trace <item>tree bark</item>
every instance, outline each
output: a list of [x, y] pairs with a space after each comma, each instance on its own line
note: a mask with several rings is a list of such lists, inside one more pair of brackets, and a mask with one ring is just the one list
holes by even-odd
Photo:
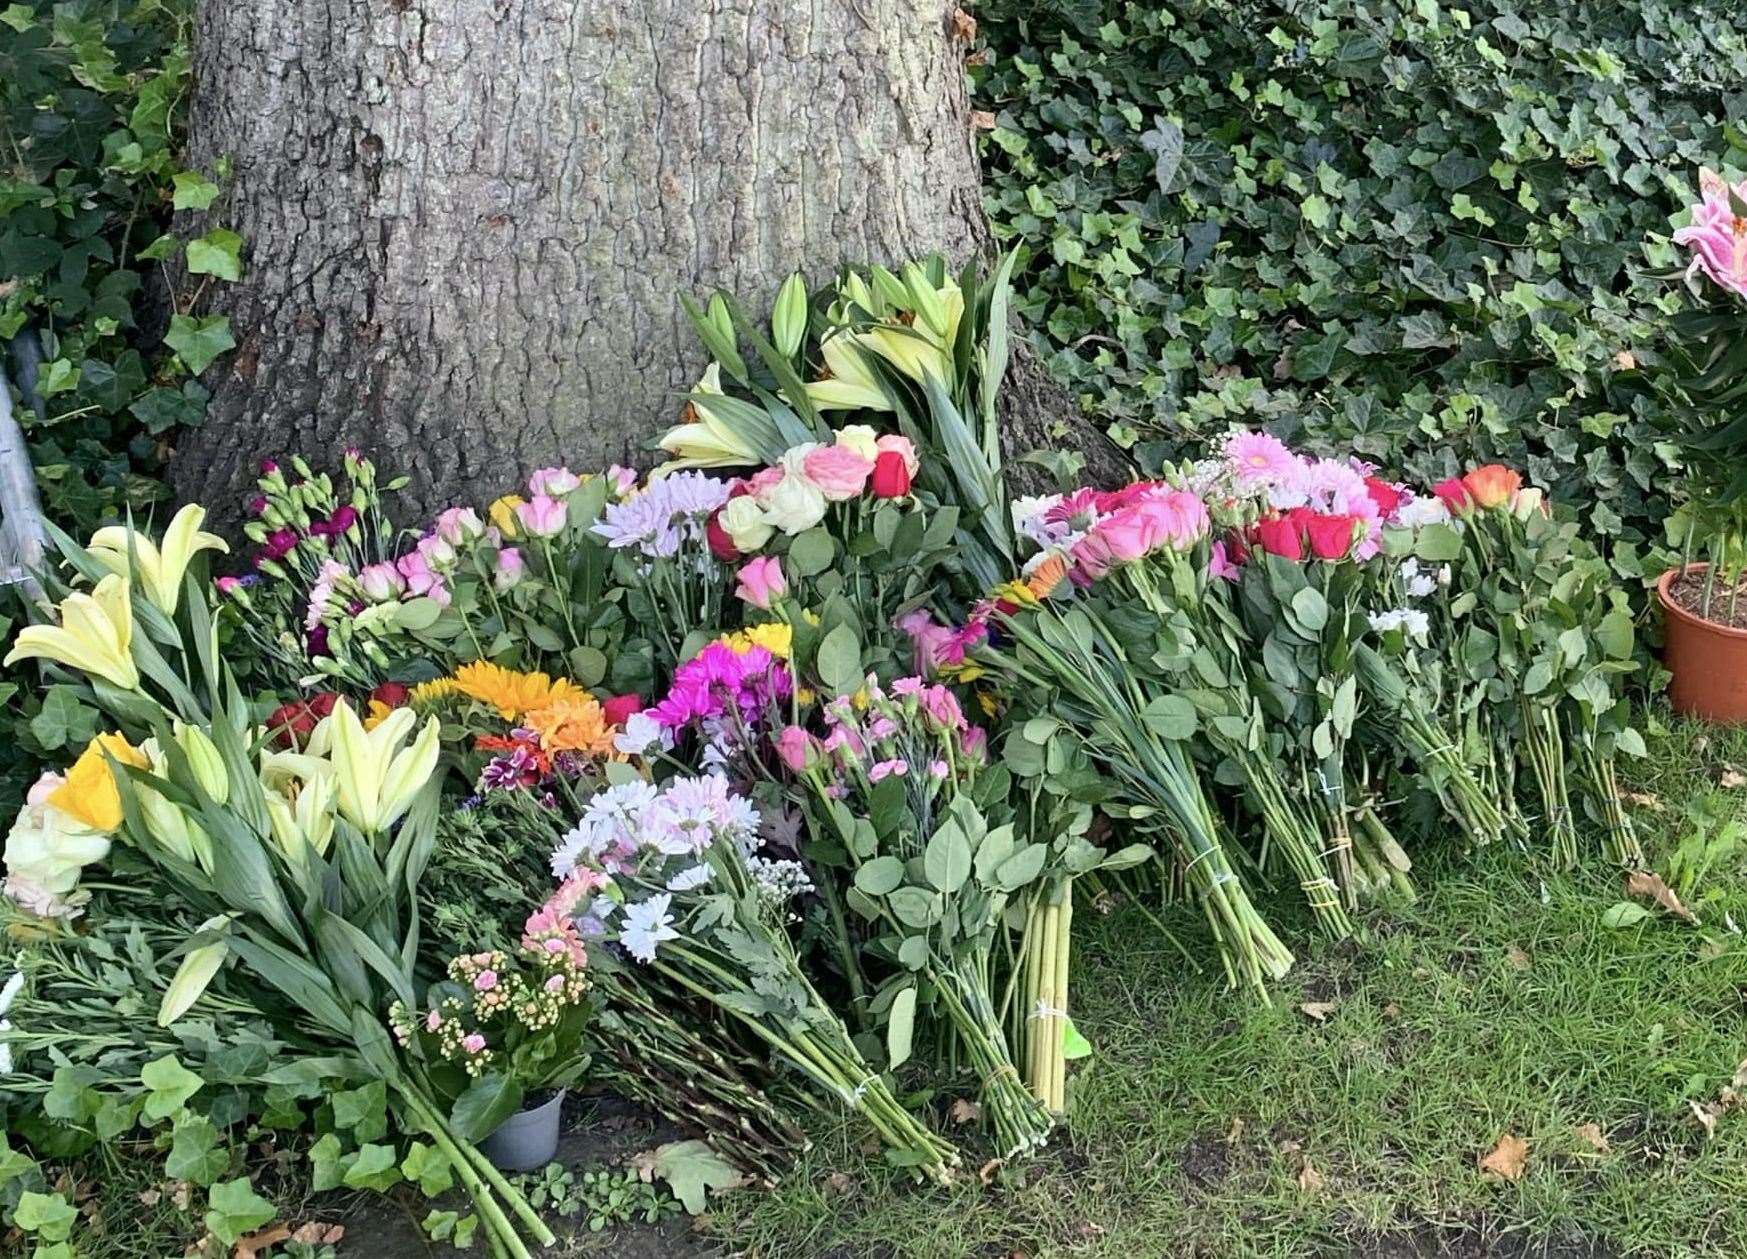
[[240, 346], [217, 382], [207, 424], [184, 443], [175, 464], [182, 493], [227, 507], [263, 457], [299, 450], [318, 460], [352, 441], [413, 479], [410, 506], [427, 509], [501, 490], [534, 466], [630, 461], [677, 411], [705, 358], [676, 298], [721, 287], [763, 301], [792, 269], [819, 283], [845, 261], [898, 261], [940, 250], [959, 262], [986, 240], [951, 0], [585, 0], [203, 0], [199, 9], [191, 145], [196, 163], [231, 159], [236, 187], [222, 214], [247, 242], [245, 279], [215, 295]]

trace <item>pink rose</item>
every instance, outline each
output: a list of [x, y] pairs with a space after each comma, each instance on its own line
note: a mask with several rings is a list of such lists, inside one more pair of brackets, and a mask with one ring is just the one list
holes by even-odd
[[567, 522], [567, 506], [563, 501], [547, 495], [538, 494], [529, 501], [516, 505], [515, 511], [518, 522], [523, 531], [534, 537], [545, 538], [556, 535], [564, 529]]
[[536, 497], [542, 496], [554, 498], [560, 498], [576, 489], [581, 483], [580, 479], [568, 469], [563, 467], [549, 467], [536, 470], [530, 476], [528, 484], [530, 494]]
[[875, 463], [843, 445], [820, 446], [808, 452], [801, 461], [806, 477], [817, 485], [827, 501], [842, 502], [862, 495]]
[[1112, 561], [1125, 563], [1140, 559], [1162, 538], [1162, 531], [1152, 517], [1136, 509], [1124, 509], [1100, 522], [1093, 531], [1107, 550]]
[[510, 547], [499, 550], [495, 560], [493, 582], [494, 588], [500, 593], [506, 592], [518, 584], [525, 572], [525, 563], [518, 548]]
[[786, 727], [775, 737], [774, 742], [779, 759], [792, 773], [803, 774], [817, 754], [817, 746], [814, 737], [800, 726], [791, 725]]
[[900, 435], [886, 435], [878, 438], [876, 442], [876, 449], [882, 453], [895, 453], [901, 456], [911, 477], [919, 473], [920, 463], [913, 445], [909, 439]]
[[787, 593], [787, 584], [778, 559], [772, 555], [752, 559], [740, 568], [738, 574], [739, 582], [735, 591], [736, 596], [755, 608], [767, 610]]

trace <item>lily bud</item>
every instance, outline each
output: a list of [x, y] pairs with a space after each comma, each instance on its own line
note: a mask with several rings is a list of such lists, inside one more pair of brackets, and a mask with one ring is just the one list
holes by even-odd
[[173, 735], [177, 744], [188, 758], [195, 778], [204, 792], [218, 805], [227, 803], [229, 792], [229, 779], [222, 757], [206, 730], [177, 721], [173, 725]]

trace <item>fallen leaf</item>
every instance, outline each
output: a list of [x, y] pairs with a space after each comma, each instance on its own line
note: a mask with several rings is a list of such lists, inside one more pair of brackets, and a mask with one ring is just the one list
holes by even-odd
[[982, 66], [990, 64], [993, 58], [991, 50], [987, 47], [977, 50], [965, 58], [965, 65], [970, 66]]
[[838, 1171], [830, 1174], [825, 1181], [825, 1186], [828, 1191], [844, 1196], [848, 1196], [854, 1193], [856, 1186], [855, 1180], [844, 1172]]
[[1576, 1134], [1598, 1153], [1609, 1153], [1611, 1146], [1597, 1123], [1591, 1122], [1576, 1127]]
[[1004, 1160], [997, 1158], [991, 1158], [978, 1169], [977, 1176], [979, 1183], [986, 1187], [993, 1184], [1004, 1164]]
[[1653, 793], [1628, 790], [1621, 790], [1618, 794], [1618, 799], [1653, 812], [1662, 812], [1664, 807], [1659, 797]]
[[993, 130], [997, 124], [997, 117], [992, 111], [974, 110], [970, 112], [970, 121], [974, 130]]
[[1302, 1162], [1297, 1177], [1297, 1185], [1300, 1192], [1308, 1194], [1320, 1193], [1324, 1186], [1324, 1180], [1314, 1167], [1307, 1156]]
[[1719, 778], [1719, 786], [1728, 789], [1737, 789], [1747, 785], [1747, 776], [1735, 769], [1730, 768], [1723, 771]]
[[336, 1244], [342, 1240], [346, 1231], [345, 1226], [337, 1223], [326, 1223], [319, 1221], [310, 1221], [301, 1225], [292, 1232], [290, 1240], [311, 1246]]
[[1510, 945], [1506, 952], [1506, 957], [1510, 965], [1517, 970], [1527, 970], [1531, 968], [1532, 964], [1530, 956], [1518, 946]]
[[954, 1101], [949, 1110], [949, 1119], [956, 1125], [963, 1125], [976, 1121], [980, 1116], [980, 1108], [977, 1104], [966, 1099], [961, 1098]]
[[253, 1233], [239, 1237], [235, 1243], [232, 1259], [256, 1259], [259, 1254], [291, 1236], [292, 1230], [284, 1223], [277, 1223]]
[[1620, 350], [1614, 357], [1615, 364], [1621, 370], [1632, 370], [1636, 368], [1637, 362], [1634, 354], [1628, 350]]
[[1383, 1006], [1382, 1013], [1385, 1018], [1392, 1021], [1400, 1018], [1402, 1011], [1400, 1006], [1397, 1003], [1391, 1002]]
[[1330, 1002], [1304, 1002], [1299, 1007], [1300, 1011], [1315, 1022], [1321, 1023], [1326, 1022], [1330, 1015], [1335, 1012], [1338, 1007], [1336, 1003]]
[[137, 1200], [147, 1207], [153, 1207], [161, 1200], [162, 1196], [161, 1190], [154, 1188], [139, 1192]]
[[1680, 900], [1676, 894], [1658, 874], [1645, 871], [1633, 871], [1625, 877], [1625, 891], [1627, 895], [1650, 899], [1675, 917], [1696, 925], [1699, 919]]
[[1723, 1112], [1723, 1107], [1716, 1103], [1703, 1103], [1689, 1099], [1688, 1104], [1693, 1116], [1703, 1129], [1707, 1137], [1714, 1136], [1717, 1120]]
[[963, 42], [969, 43], [975, 39], [978, 28], [976, 20], [969, 14], [962, 9], [955, 8], [951, 18], [951, 33], [953, 37]]
[[1493, 1149], [1479, 1160], [1479, 1170], [1484, 1174], [1513, 1182], [1519, 1180], [1524, 1173], [1529, 1150], [1528, 1142], [1508, 1132], [1501, 1136]]
[[1245, 1122], [1241, 1116], [1233, 1116], [1228, 1126], [1225, 1138], [1226, 1144], [1234, 1144], [1240, 1140], [1246, 1128]]

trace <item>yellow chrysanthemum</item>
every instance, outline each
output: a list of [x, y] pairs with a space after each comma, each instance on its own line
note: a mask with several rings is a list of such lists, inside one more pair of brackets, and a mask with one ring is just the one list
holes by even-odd
[[105, 753], [120, 763], [144, 770], [150, 767], [145, 753], [134, 747], [119, 733], [99, 734], [92, 739], [67, 775], [65, 782], [47, 797], [48, 804], [94, 830], [111, 833], [121, 825], [123, 814], [119, 790]]
[[755, 646], [762, 647], [778, 658], [788, 660], [792, 653], [792, 629], [788, 624], [780, 622], [766, 622], [723, 635], [722, 641], [737, 653], [743, 653]]
[[524, 725], [538, 733], [542, 749], [548, 752], [567, 751], [606, 755], [614, 751], [612, 726], [606, 719], [601, 706], [591, 695], [564, 696], [543, 707], [526, 713], [522, 720]]
[[553, 679], [543, 672], [520, 672], [484, 661], [477, 661], [459, 668], [453, 676], [456, 689], [462, 694], [496, 708], [502, 718], [510, 720], [530, 711], [547, 707], [561, 699], [586, 697], [587, 693], [565, 678]]
[[420, 683], [411, 688], [407, 701], [410, 706], [421, 710], [430, 705], [453, 698], [460, 694], [459, 688], [453, 678], [442, 678]]

